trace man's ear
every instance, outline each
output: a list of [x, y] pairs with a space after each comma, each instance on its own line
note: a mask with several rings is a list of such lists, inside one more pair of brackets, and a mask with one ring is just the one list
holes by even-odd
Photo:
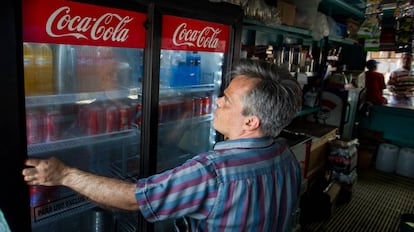
[[256, 116], [247, 116], [244, 125], [245, 129], [250, 131], [258, 129], [260, 126], [260, 119]]

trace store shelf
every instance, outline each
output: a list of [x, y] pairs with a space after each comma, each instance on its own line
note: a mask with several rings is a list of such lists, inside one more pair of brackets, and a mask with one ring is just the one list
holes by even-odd
[[[291, 35], [295, 35], [296, 37], [300, 37], [304, 39], [313, 39], [312, 35], [312, 31], [307, 29], [290, 26], [282, 25], [267, 25], [257, 20], [249, 19], [244, 19], [243, 29], [246, 30], [258, 31], [266, 33], [278, 34], [287, 35], [285, 34]], [[352, 45], [357, 43], [358, 42], [352, 40], [329, 36], [328, 39], [330, 41], [340, 43]]]
[[313, 113], [314, 113], [320, 110], [320, 106], [311, 107], [305, 106], [304, 105], [302, 109], [297, 115], [298, 117], [301, 116], [307, 115]]
[[283, 33], [290, 33], [299, 35], [304, 36], [311, 37], [312, 35], [310, 30], [294, 27], [282, 25], [272, 26], [267, 25], [257, 20], [249, 19], [244, 19], [244, 22], [243, 29], [258, 31], [270, 33], [280, 34]]

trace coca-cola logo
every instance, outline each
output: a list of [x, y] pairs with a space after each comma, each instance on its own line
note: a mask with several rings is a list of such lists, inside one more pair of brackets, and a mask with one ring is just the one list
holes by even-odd
[[123, 42], [127, 40], [129, 32], [129, 28], [125, 27], [134, 19], [129, 16], [121, 17], [120, 15], [113, 13], [106, 13], [98, 17], [84, 17], [77, 15], [70, 15], [71, 8], [67, 6], [64, 6], [54, 11], [47, 20], [46, 29], [47, 34], [52, 37], [65, 37], [69, 36], [77, 38], [90, 39], [95, 41], [100, 40], [106, 41]]
[[183, 23], [178, 26], [174, 32], [173, 37], [173, 44], [177, 46], [182, 46], [186, 45], [191, 47], [208, 48], [217, 48], [219, 41], [217, 37], [221, 32], [220, 28], [216, 28], [208, 26], [201, 30], [189, 29], [187, 27], [187, 23]]

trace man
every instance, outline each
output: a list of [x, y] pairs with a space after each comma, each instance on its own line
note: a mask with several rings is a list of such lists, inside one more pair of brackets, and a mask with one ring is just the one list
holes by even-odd
[[61, 185], [69, 187], [99, 204], [129, 210], [139, 210], [146, 219], [151, 222], [172, 218], [187, 217], [192, 231], [287, 231], [289, 226], [289, 217], [296, 206], [300, 191], [301, 175], [299, 164], [283, 139], [275, 139], [283, 128], [290, 123], [300, 109], [302, 96], [299, 84], [287, 71], [268, 63], [247, 60], [240, 63], [229, 75], [231, 82], [224, 91], [224, 95], [216, 100], [217, 108], [214, 114], [213, 124], [215, 129], [223, 134], [228, 139], [217, 143], [212, 151], [198, 155], [178, 167], [153, 176], [138, 180], [137, 183], [129, 183], [96, 175], [68, 166], [55, 158], [45, 160], [29, 159], [25, 163], [28, 167], [23, 170], [24, 179], [30, 185], [44, 185], [48, 186]]
[[410, 53], [402, 53], [401, 56], [401, 60], [402, 66], [391, 72], [390, 75], [388, 83], [389, 85], [393, 85], [397, 83], [400, 80], [398, 79], [404, 78], [410, 76], [411, 72], [412, 56], [412, 54]]
[[371, 59], [366, 62], [366, 66], [368, 70], [368, 71], [365, 72], [365, 77], [366, 97], [366, 101], [371, 103], [375, 105], [382, 105], [387, 103], [387, 98], [383, 97], [382, 92], [386, 87], [383, 74], [376, 71], [378, 62], [375, 60]]
[[399, 68], [391, 72], [390, 75], [389, 82], [388, 80], [389, 89], [396, 97], [400, 97], [404, 98], [413, 96], [412, 95], [412, 91], [414, 84], [414, 74], [413, 76], [411, 71], [412, 59], [412, 54], [410, 53], [404, 53], [401, 55], [402, 63], [402, 67]]

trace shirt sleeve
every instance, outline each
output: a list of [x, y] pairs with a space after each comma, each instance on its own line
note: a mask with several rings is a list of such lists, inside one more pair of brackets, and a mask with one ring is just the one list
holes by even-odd
[[385, 78], [383, 74], [381, 74], [381, 77], [379, 85], [380, 83], [380, 89], [383, 89], [381, 90], [386, 89]]
[[190, 160], [178, 167], [150, 177], [138, 180], [135, 195], [142, 214], [148, 221], [153, 222], [164, 219], [181, 217], [187, 215], [192, 215], [198, 218], [205, 218], [210, 213], [217, 191], [216, 177], [213, 165], [207, 163], [200, 157]]

